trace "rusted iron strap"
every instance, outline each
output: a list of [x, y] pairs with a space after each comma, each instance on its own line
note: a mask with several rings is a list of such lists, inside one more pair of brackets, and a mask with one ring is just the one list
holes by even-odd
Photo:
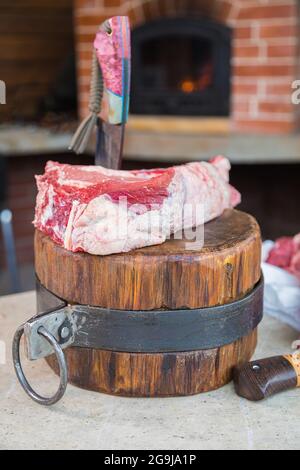
[[[46, 289], [37, 281], [37, 303], [39, 315], [27, 322], [27, 332], [35, 332], [40, 325], [48, 327], [53, 321], [56, 311], [57, 323], [53, 324], [51, 332], [56, 337], [62, 348], [73, 346], [124, 352], [139, 352], [149, 353], [187, 351], [211, 349], [231, 343], [249, 334], [258, 326], [263, 316], [263, 291], [264, 285], [263, 278], [246, 297], [231, 303], [215, 307], [197, 309], [142, 311], [113, 310], [83, 305], [69, 305]], [[51, 320], [48, 312], [53, 310]]]

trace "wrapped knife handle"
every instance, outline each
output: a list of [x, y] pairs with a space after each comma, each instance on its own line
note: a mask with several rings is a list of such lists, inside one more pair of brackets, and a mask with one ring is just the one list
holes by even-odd
[[260, 401], [277, 393], [298, 387], [300, 387], [300, 354], [279, 356], [260, 360], [245, 364], [239, 367], [234, 370], [234, 382], [236, 393], [242, 397], [252, 401]]

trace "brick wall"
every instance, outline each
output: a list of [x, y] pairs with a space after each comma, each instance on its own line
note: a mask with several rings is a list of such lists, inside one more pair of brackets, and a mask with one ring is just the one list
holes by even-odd
[[117, 14], [128, 14], [133, 28], [146, 21], [160, 17], [199, 14], [227, 24], [233, 29], [232, 86], [232, 129], [253, 132], [288, 133], [297, 129], [299, 125], [299, 112], [291, 102], [291, 84], [297, 77], [299, 70], [298, 58], [299, 44], [299, 17], [297, 0], [75, 0], [75, 24], [77, 53], [79, 98], [79, 109], [81, 116], [85, 116], [87, 112], [91, 55], [91, 48], [97, 27], [104, 19]]

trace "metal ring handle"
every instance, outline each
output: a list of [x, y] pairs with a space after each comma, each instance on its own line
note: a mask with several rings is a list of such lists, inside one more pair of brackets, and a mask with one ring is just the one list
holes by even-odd
[[42, 405], [49, 406], [58, 402], [63, 396], [66, 390], [68, 379], [68, 372], [65, 357], [63, 352], [55, 337], [51, 334], [42, 326], [39, 328], [38, 333], [46, 339], [53, 348], [58, 361], [60, 373], [60, 383], [57, 392], [51, 398], [43, 397], [34, 391], [28, 382], [23, 371], [20, 359], [20, 342], [24, 332], [24, 324], [17, 329], [13, 341], [12, 349], [13, 361], [16, 374], [20, 383], [27, 395], [36, 402]]

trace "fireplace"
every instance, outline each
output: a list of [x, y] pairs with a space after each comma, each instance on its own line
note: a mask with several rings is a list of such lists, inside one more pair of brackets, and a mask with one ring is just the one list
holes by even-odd
[[[82, 117], [88, 113], [91, 47], [98, 26], [104, 19], [113, 15], [124, 14], [129, 15], [133, 32], [132, 111], [134, 123], [138, 133], [147, 126], [148, 131], [150, 117], [156, 130], [159, 125], [159, 119], [163, 123], [172, 121], [173, 129], [185, 128], [184, 118], [177, 114], [189, 115], [194, 129], [198, 118], [200, 129], [206, 128], [207, 121], [216, 120], [210, 127], [217, 133], [219, 128], [229, 133], [292, 134], [300, 128], [300, 106], [295, 106], [291, 100], [292, 82], [299, 78], [300, 65], [299, 54], [299, 29], [300, 25], [299, 4], [297, 0], [119, 0], [75, 0], [75, 14], [79, 100], [79, 112]], [[176, 52], [176, 60], [171, 64], [172, 55]], [[177, 43], [173, 40], [176, 30]], [[205, 120], [204, 125], [200, 122], [200, 118]], [[177, 69], [172, 73], [173, 65]], [[189, 54], [182, 53], [188, 49]]]
[[228, 116], [230, 109], [230, 69], [231, 47], [231, 30], [227, 26], [201, 18], [165, 18], [155, 21], [146, 23], [132, 31], [132, 66], [134, 72], [132, 77], [131, 110], [132, 114], [155, 115], [215, 116]]

